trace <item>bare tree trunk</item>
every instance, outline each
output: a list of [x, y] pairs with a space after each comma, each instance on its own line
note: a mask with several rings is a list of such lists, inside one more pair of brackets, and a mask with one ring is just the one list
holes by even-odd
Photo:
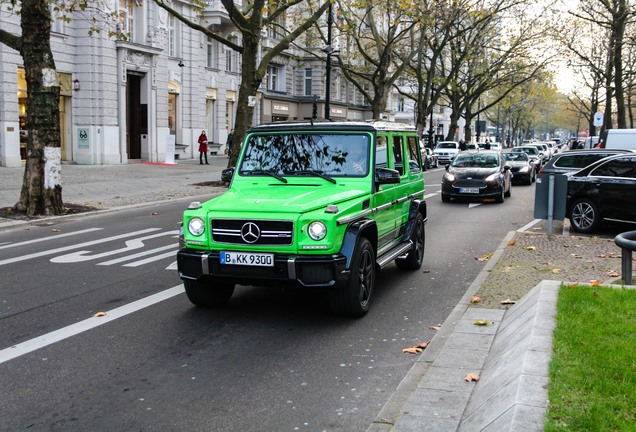
[[626, 21], [628, 18], [626, 0], [619, 0], [617, 3], [617, 13], [612, 32], [612, 37], [614, 41], [613, 61], [614, 65], [614, 92], [616, 103], [617, 124], [619, 129], [627, 127], [625, 101], [624, 92], [622, 51], [624, 36]]
[[50, 13], [48, 0], [23, 0], [21, 12], [22, 43], [20, 51], [25, 65], [27, 88], [26, 122], [28, 133], [26, 163], [22, 188], [19, 200], [14, 207], [15, 211], [29, 215], [42, 215], [61, 214], [63, 210], [61, 178], [61, 165], [59, 119], [59, 97], [60, 89], [50, 44]]

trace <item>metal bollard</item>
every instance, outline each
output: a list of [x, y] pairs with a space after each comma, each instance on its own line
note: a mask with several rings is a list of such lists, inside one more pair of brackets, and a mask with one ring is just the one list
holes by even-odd
[[636, 231], [630, 231], [617, 235], [615, 238], [615, 244], [620, 247], [622, 251], [621, 264], [622, 280], [625, 285], [632, 285], [632, 252], [636, 250]]

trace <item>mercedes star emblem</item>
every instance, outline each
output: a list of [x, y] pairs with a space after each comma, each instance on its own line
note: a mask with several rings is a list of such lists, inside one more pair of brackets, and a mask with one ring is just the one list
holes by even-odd
[[243, 225], [241, 229], [241, 236], [243, 240], [247, 243], [255, 243], [259, 239], [261, 234], [260, 229], [256, 224], [252, 222], [248, 222]]

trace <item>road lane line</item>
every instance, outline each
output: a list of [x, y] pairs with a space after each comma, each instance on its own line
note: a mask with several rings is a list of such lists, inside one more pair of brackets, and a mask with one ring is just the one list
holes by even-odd
[[53, 236], [35, 239], [27, 241], [16, 243], [1, 244], [0, 249], [4, 249], [6, 248], [19, 246], [26, 245], [34, 243], [40, 243], [47, 240], [56, 239], [76, 235], [82, 234], [99, 230], [103, 230], [103, 228], [92, 228], [69, 233], [59, 234]]
[[48, 250], [3, 260], [0, 260], [0, 265], [4, 265], [27, 260], [33, 258], [45, 256], [80, 248], [82, 247], [94, 245], [132, 236], [146, 233], [160, 230], [160, 228], [151, 228], [105, 238], [64, 247]]
[[174, 251], [170, 253], [176, 254], [178, 247], [178, 243], [175, 243], [161, 247], [160, 247], [130, 255], [115, 259], [99, 263], [96, 265], [110, 265], [117, 264], [121, 262], [129, 261], [137, 258], [142, 257], [166, 250], [171, 249]]
[[424, 198], [427, 199], [434, 196], [438, 195], [441, 192], [439, 191], [437, 192], [432, 193], [428, 194], [426, 194], [425, 193]]
[[516, 231], [521, 232], [523, 232], [527, 230], [538, 223], [541, 222], [542, 219], [535, 219], [521, 228]]
[[168, 257], [174, 257], [178, 248], [178, 247], [172, 251], [159, 255], [134, 262], [122, 265], [128, 267], [136, 267], [152, 262], [167, 258]]
[[107, 312], [105, 316], [99, 317], [92, 317], [71, 325], [7, 348], [0, 351], [0, 364], [47, 346], [111, 322], [115, 320], [178, 295], [184, 292], [183, 285], [179, 285], [155, 294], [122, 306]]

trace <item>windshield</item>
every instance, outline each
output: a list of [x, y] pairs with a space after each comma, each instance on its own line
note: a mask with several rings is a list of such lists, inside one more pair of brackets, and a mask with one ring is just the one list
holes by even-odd
[[457, 144], [453, 142], [440, 142], [436, 147], [436, 148], [441, 149], [453, 149], [457, 148]]
[[516, 153], [506, 153], [505, 156], [507, 160], [512, 161], [528, 161], [528, 157], [527, 154], [519, 152], [514, 152]]
[[525, 153], [529, 155], [538, 155], [539, 152], [537, 148], [531, 148], [523, 147], [521, 148], [514, 148], [510, 151], [513, 152], [521, 152]]
[[251, 134], [246, 143], [246, 148], [239, 166], [239, 174], [244, 175], [263, 175], [263, 173], [272, 173], [283, 176], [322, 174], [333, 177], [346, 176], [363, 177], [367, 175], [369, 168], [370, 135], [364, 133], [354, 134], [316, 133], [286, 133], [275, 133]]
[[496, 168], [499, 164], [497, 155], [493, 154], [482, 154], [484, 153], [466, 154], [460, 153], [451, 164], [452, 167], [463, 168]]

